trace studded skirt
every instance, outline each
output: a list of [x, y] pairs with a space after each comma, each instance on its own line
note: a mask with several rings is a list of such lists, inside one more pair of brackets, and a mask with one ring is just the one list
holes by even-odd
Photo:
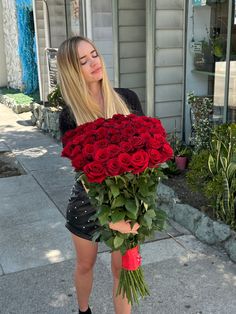
[[[96, 213], [96, 209], [92, 206], [90, 202], [86, 192], [80, 182], [76, 182], [73, 187], [71, 193], [69, 201], [67, 208], [66, 217], [66, 226], [69, 231], [78, 236], [85, 239], [92, 241], [93, 235], [97, 231], [99, 227], [99, 223], [90, 218]], [[99, 239], [95, 240], [99, 242]]]

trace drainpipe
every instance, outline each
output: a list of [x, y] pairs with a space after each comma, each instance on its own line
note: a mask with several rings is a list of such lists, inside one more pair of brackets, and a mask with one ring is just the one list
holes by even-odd
[[155, 37], [156, 21], [155, 17], [156, 11], [156, 0], [147, 0], [146, 3], [146, 111], [147, 116], [155, 116], [155, 60], [156, 44]]
[[45, 24], [44, 22], [45, 30], [45, 34], [46, 48], [50, 48], [51, 46], [51, 34], [50, 25], [49, 10], [47, 0], [43, 0], [43, 10], [44, 18]]

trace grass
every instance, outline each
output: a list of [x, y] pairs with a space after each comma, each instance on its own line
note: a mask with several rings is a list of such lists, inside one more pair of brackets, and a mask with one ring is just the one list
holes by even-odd
[[5, 88], [0, 88], [0, 94], [4, 95], [10, 98], [14, 99], [17, 104], [29, 104], [33, 102], [39, 102], [40, 100], [39, 92], [37, 90], [35, 93], [28, 95], [25, 94], [19, 90], [3, 87]]

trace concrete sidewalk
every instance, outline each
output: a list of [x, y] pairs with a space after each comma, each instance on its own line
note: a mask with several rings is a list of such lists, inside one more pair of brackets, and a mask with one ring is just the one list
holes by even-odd
[[[69, 161], [60, 157], [61, 147], [58, 143], [38, 130], [30, 124], [30, 113], [18, 115], [14, 113], [8, 108], [0, 104], [0, 151], [10, 151], [14, 153], [18, 161], [25, 170], [25, 175], [4, 178], [0, 178], [0, 313], [7, 314], [31, 314], [38, 313], [59, 314], [76, 313], [77, 309], [75, 293], [73, 282], [74, 254], [69, 232], [64, 227], [64, 218], [66, 205], [74, 179], [73, 172]], [[236, 266], [221, 252], [200, 242], [187, 231], [175, 223], [171, 221], [166, 232], [158, 233], [152, 242], [145, 243], [142, 247], [143, 264], [146, 278], [150, 288], [151, 296], [140, 302], [140, 306], [133, 309], [133, 313], [141, 314], [182, 314], [186, 313], [191, 314], [232, 314], [236, 313]], [[111, 298], [112, 285], [110, 267], [110, 255], [105, 245], [100, 243], [98, 258], [96, 263], [94, 288], [90, 303], [94, 314], [114, 313]], [[169, 234], [175, 236], [174, 241]]]

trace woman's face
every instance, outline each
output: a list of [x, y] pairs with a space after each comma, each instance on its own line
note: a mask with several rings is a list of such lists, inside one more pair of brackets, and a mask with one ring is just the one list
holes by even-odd
[[100, 81], [103, 77], [102, 66], [101, 60], [97, 53], [97, 52], [91, 44], [85, 41], [81, 41], [78, 45], [78, 53], [81, 66], [81, 69], [85, 80], [88, 84]]

